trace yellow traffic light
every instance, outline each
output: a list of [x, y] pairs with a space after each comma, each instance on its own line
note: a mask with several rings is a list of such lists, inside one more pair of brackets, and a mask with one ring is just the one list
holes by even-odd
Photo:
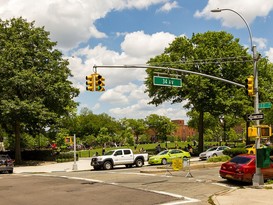
[[254, 94], [254, 78], [252, 75], [250, 76], [246, 79], [246, 92], [248, 96], [253, 96]]
[[94, 74], [90, 74], [92, 75], [86, 76], [86, 83], [87, 87], [86, 85], [86, 90], [90, 91], [94, 91], [95, 89], [94, 90], [95, 86], [95, 83]]
[[105, 88], [102, 86], [105, 86], [104, 80], [106, 79], [104, 78], [99, 74], [95, 74], [95, 90], [97, 91], [101, 91], [99, 92], [104, 91], [105, 91]]

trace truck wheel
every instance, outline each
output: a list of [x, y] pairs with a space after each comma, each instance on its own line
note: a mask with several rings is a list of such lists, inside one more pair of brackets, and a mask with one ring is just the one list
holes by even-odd
[[167, 160], [165, 159], [166, 158], [162, 159], [162, 164], [165, 165], [167, 164]]
[[142, 159], [137, 159], [135, 163], [136, 165], [136, 167], [142, 167], [144, 163]]
[[110, 161], [106, 161], [105, 163], [104, 161], [103, 167], [105, 170], [109, 170], [113, 168], [113, 166], [111, 162]]

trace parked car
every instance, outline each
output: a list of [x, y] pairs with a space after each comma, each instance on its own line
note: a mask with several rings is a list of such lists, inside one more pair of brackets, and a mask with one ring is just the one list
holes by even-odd
[[189, 158], [191, 157], [190, 153], [179, 149], [169, 149], [171, 150], [166, 150], [162, 151], [156, 155], [150, 157], [148, 162], [150, 165], [161, 164], [165, 165], [166, 164], [171, 162], [173, 160], [171, 159], [180, 158]]
[[132, 150], [130, 149], [118, 149], [116, 150], [112, 150], [108, 151], [101, 156], [96, 156], [91, 158], [91, 166], [93, 166], [95, 170], [102, 169], [109, 170], [113, 168], [114, 166], [119, 165], [124, 165], [127, 167], [131, 167], [134, 165], [141, 168], [148, 159], [148, 153], [138, 154], [134, 154]]
[[0, 154], [0, 172], [4, 172], [13, 173], [14, 161], [8, 156], [10, 155], [4, 154]]
[[[227, 162], [223, 163], [219, 171], [221, 177], [228, 180], [232, 180], [246, 182], [252, 182], [253, 176], [254, 175], [256, 170], [255, 159], [256, 159], [255, 155], [243, 154], [236, 156]], [[269, 179], [273, 179], [273, 165], [272, 160], [271, 158], [270, 167], [268, 168], [261, 168], [261, 171], [265, 180]]]
[[230, 149], [230, 147], [226, 146], [216, 146], [212, 147], [207, 150], [206, 151], [199, 154], [199, 159], [204, 160], [206, 160], [211, 157], [219, 156], [223, 155], [223, 151], [226, 149]]
[[256, 154], [256, 151], [255, 144], [250, 144], [252, 145], [246, 145], [245, 147], [247, 151], [247, 154]]

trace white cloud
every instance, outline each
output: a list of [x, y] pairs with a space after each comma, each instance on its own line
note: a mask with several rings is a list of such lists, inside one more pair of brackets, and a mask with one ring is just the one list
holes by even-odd
[[[58, 42], [58, 48], [66, 51], [75, 52], [70, 56], [66, 57], [70, 63], [69, 67], [73, 76], [70, 80], [73, 82], [74, 86], [79, 88], [81, 92], [85, 92], [85, 76], [94, 72], [93, 65], [113, 65], [136, 64], [145, 64], [149, 59], [163, 52], [165, 48], [173, 41], [176, 36], [166, 32], [159, 32], [152, 34], [147, 34], [142, 31], [116, 33], [119, 38], [124, 37], [124, 41], [121, 44], [121, 52], [110, 50], [103, 45], [99, 44], [91, 48], [89, 46], [76, 50], [81, 43], [85, 43], [92, 38], [108, 38], [107, 34], [97, 29], [95, 25], [96, 21], [105, 17], [110, 12], [116, 10], [120, 11], [127, 9], [147, 9], [152, 5], [163, 5], [160, 10], [167, 12], [174, 8], [178, 8], [178, 1], [168, 0], [99, 0], [48, 0], [44, 1], [30, 0], [0, 0], [0, 11], [1, 19], [7, 19], [21, 16], [29, 21], [35, 21], [36, 26], [44, 26], [46, 30], [50, 32], [51, 39]], [[173, 119], [177, 119], [186, 118], [186, 114], [181, 104], [172, 105], [165, 103], [157, 107], [153, 105], [148, 105], [149, 99], [148, 95], [144, 93], [145, 85], [143, 85], [146, 75], [145, 69], [134, 69], [98, 68], [97, 71], [105, 77], [106, 91], [100, 94], [99, 102], [95, 103], [97, 99], [89, 100], [95, 104], [87, 104], [89, 98], [92, 99], [92, 95], [85, 95], [89, 97], [86, 103], [80, 104], [80, 107], [90, 107], [90, 109], [98, 111], [103, 110], [110, 115], [123, 117], [130, 116], [133, 118], [141, 118], [153, 113], [169, 116]], [[108, 111], [104, 108], [110, 104], [115, 106]]]
[[128, 94], [130, 97], [130, 93], [137, 89], [137, 85], [133, 84], [134, 83], [130, 83], [126, 85], [119, 85], [117, 86], [112, 89], [106, 90], [106, 92], [100, 97], [100, 101], [103, 101], [112, 104], [128, 104], [130, 99], [129, 100]]
[[142, 119], [151, 114], [155, 114], [163, 116], [167, 116], [171, 119], [183, 119], [187, 121], [188, 118], [186, 114], [187, 111], [183, 108], [181, 104], [174, 104], [170, 105], [170, 103], [164, 103], [156, 107], [157, 106], [149, 104], [147, 103], [151, 100], [147, 97], [144, 99], [142, 99], [138, 101], [134, 104], [130, 104], [129, 106], [122, 106], [110, 109], [109, 112], [111, 115], [118, 116], [118, 118], [123, 118], [128, 116], [132, 116], [132, 118], [142, 118]]
[[[74, 76], [73, 82], [80, 82], [84, 83], [83, 76], [89, 75], [90, 73], [94, 72], [93, 65], [120, 65], [145, 64], [150, 58], [163, 52], [165, 48], [173, 41], [175, 37], [173, 34], [160, 32], [151, 35], [145, 34], [142, 30], [137, 32], [129, 33], [125, 35], [124, 41], [121, 44], [122, 50], [121, 54], [115, 51], [109, 50], [104, 46], [98, 45], [93, 48], [87, 47], [75, 51], [69, 59], [70, 64], [69, 66]], [[137, 81], [144, 82], [146, 75], [145, 69], [141, 68], [103, 68], [98, 68], [97, 72], [104, 76], [105, 78], [106, 85], [111, 87], [123, 84], [127, 84], [132, 81]], [[81, 91], [84, 91], [86, 85], [83, 85]]]
[[273, 48], [271, 48], [266, 52], [265, 53], [269, 60], [273, 63]]
[[167, 12], [167, 13], [171, 11], [172, 9], [179, 8], [179, 6], [177, 2], [178, 1], [174, 1], [172, 2], [166, 2], [161, 8], [156, 11], [161, 12]]
[[144, 58], [147, 60], [152, 57], [153, 57], [158, 54], [163, 52], [165, 47], [166, 47], [174, 40], [176, 36], [172, 34], [163, 32], [159, 32], [151, 35], [146, 34], [142, 31], [138, 31], [136, 32], [130, 33], [125, 36], [125, 38], [124, 42], [122, 42], [121, 46], [123, 51], [129, 56]]
[[259, 50], [261, 50], [266, 49], [266, 45], [267, 41], [265, 38], [257, 38], [253, 37], [253, 43], [255, 44], [256, 43], [258, 51]]
[[50, 31], [52, 40], [58, 42], [58, 47], [67, 50], [77, 47], [80, 42], [85, 42], [92, 37], [97, 38], [104, 38], [108, 35], [97, 30], [94, 24], [96, 20], [103, 18], [110, 12], [114, 10], [133, 9], [145, 9], [152, 5], [165, 3], [167, 0], [117, 0], [113, 1], [105, 0], [48, 0], [44, 1], [30, 0], [7, 0], [3, 1], [0, 1], [0, 13], [1, 19], [8, 19], [14, 17], [19, 17], [21, 16], [29, 21], [35, 21], [37, 26], [45, 26], [45, 30]]
[[195, 16], [196, 17], [204, 17], [208, 19], [213, 18], [217, 19], [221, 19], [222, 21], [223, 26], [229, 27], [233, 27], [234, 26], [238, 28], [244, 27], [245, 25], [244, 21], [242, 20], [238, 20], [240, 17], [229, 11], [224, 11], [220, 13], [215, 13], [209, 12], [213, 9], [217, 9], [218, 8], [222, 9], [226, 8], [235, 10], [237, 12], [244, 17], [245, 20], [250, 24], [254, 21], [256, 17], [266, 17], [273, 8], [273, 1], [263, 0], [239, 0], [241, 1], [235, 0], [224, 1], [222, 0], [209, 0], [207, 6], [201, 11], [196, 11]]
[[100, 108], [101, 107], [100, 103], [96, 103], [92, 108], [92, 110], [96, 110]]

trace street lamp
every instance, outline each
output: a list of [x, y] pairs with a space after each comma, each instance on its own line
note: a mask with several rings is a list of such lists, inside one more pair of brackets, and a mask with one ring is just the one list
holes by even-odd
[[[236, 14], [243, 20], [247, 27], [249, 34], [250, 41], [251, 45], [251, 49], [253, 56], [253, 63], [254, 83], [254, 113], [257, 114], [259, 113], [258, 107], [259, 105], [258, 86], [258, 79], [257, 60], [258, 62], [256, 47], [257, 46], [253, 45], [252, 34], [250, 28], [248, 24], [242, 15], [236, 11], [232, 9], [220, 9], [219, 8], [211, 10], [211, 12], [215, 12], [230, 11]], [[263, 185], [264, 183], [263, 174], [262, 176], [261, 169], [257, 167], [257, 159], [256, 161], [256, 172], [253, 177], [253, 185]], [[260, 132], [258, 128], [258, 135], [256, 139], [255, 144], [256, 149], [258, 149], [260, 146]], [[256, 123], [257, 127], [258, 127], [260, 123], [259, 120], [256, 120]], [[256, 160], [257, 158], [257, 151], [256, 153]]]
[[228, 143], [226, 141], [226, 126], [225, 119], [224, 115], [220, 115], [219, 118], [220, 121], [223, 126], [223, 137], [224, 143]]

